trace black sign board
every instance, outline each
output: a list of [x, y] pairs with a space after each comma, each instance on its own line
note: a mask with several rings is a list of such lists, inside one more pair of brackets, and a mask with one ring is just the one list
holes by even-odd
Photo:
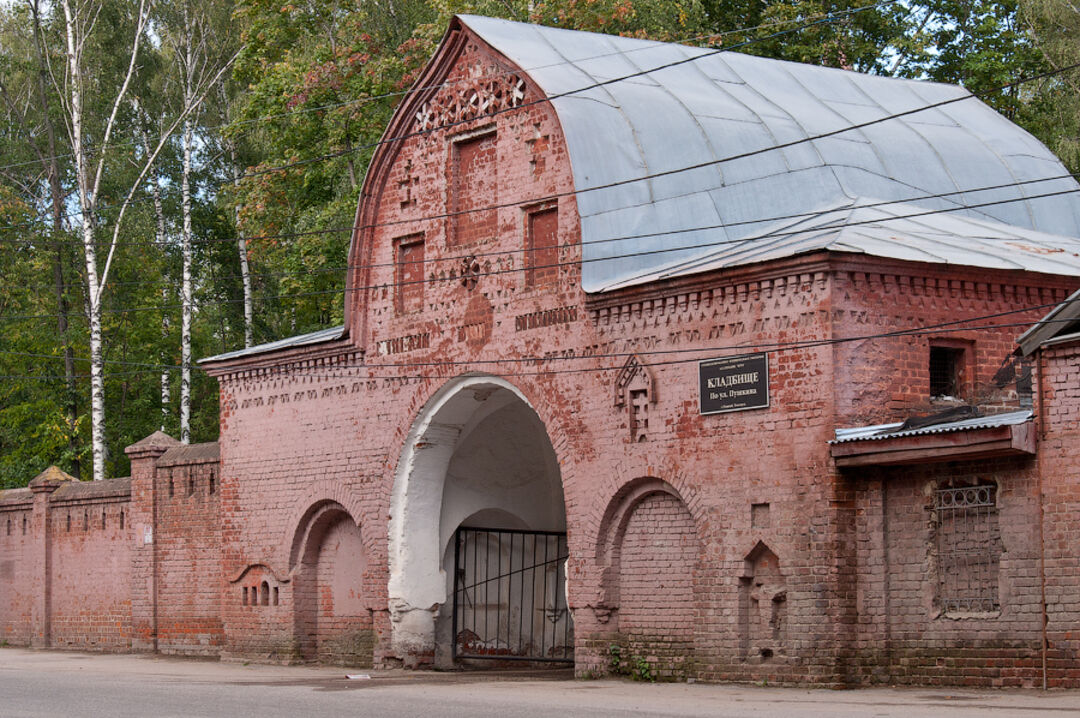
[[700, 414], [708, 414], [763, 408], [769, 407], [768, 386], [769, 382], [768, 357], [766, 353], [759, 353], [706, 360], [699, 362], [699, 386]]

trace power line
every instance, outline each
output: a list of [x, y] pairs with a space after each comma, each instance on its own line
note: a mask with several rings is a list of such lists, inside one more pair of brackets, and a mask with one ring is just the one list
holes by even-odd
[[[528, 200], [498, 203], [481, 207], [356, 226], [349, 229], [356, 231], [453, 218], [468, 214], [518, 207], [524, 204], [550, 200], [619, 187], [656, 178], [670, 176], [743, 159], [816, 141], [940, 107], [998, 92], [1030, 82], [1080, 68], [1080, 62], [1020, 79], [986, 91], [959, 96], [883, 116], [878, 118], [790, 141], [691, 165], [642, 175], [584, 188], [567, 190]], [[683, 59], [661, 66], [554, 95], [512, 108], [497, 110], [483, 117], [492, 116], [596, 87], [639, 76], [647, 73], [710, 56], [715, 53], [708, 54]], [[441, 126], [428, 130], [380, 140], [372, 146], [400, 140], [482, 118], [478, 117]], [[341, 229], [311, 230], [311, 234], [345, 231]], [[1050, 181], [1051, 177], [1012, 184], [1019, 185], [1031, 182]], [[959, 191], [939, 194], [943, 196], [978, 190]], [[235, 238], [212, 240], [234, 242]], [[1037, 197], [1028, 197], [1015, 200], [1020, 201]], [[246, 238], [250, 242], [256, 238]]]
[[[486, 80], [516, 74], [515, 69], [487, 74], [477, 78], [450, 80], [435, 84], [394, 91], [326, 104], [295, 109], [243, 120], [232, 120], [213, 125], [203, 125], [200, 130], [211, 132], [262, 123], [273, 120], [290, 118], [295, 116], [400, 97], [423, 92], [472, 83], [477, 79]], [[754, 26], [696, 35], [664, 41], [684, 44], [700, 40], [709, 40], [730, 35], [736, 35], [776, 26], [794, 23], [802, 18], [776, 20]], [[528, 73], [583, 61], [628, 54], [654, 48], [651, 45], [630, 49], [613, 51], [576, 59], [550, 63], [519, 70]], [[63, 153], [25, 161], [0, 165], [0, 171], [27, 166], [35, 166], [46, 162], [74, 157], [73, 153]], [[109, 144], [106, 148], [137, 147], [143, 145], [140, 139]], [[899, 2], [899, 0], [885, 0], [876, 4], [852, 10], [860, 12], [870, 9], [876, 9]], [[819, 13], [810, 18], [820, 20], [833, 15], [839, 16], [851, 13], [851, 10], [838, 13]], [[159, 135], [153, 140], [160, 141], [163, 135]]]
[[[964, 194], [971, 194], [1074, 178], [1075, 174], [1068, 173], [1063, 175], [914, 196], [892, 200], [885, 200], [848, 207], [800, 212], [749, 220], [738, 220], [725, 223], [633, 234], [592, 240], [581, 243], [586, 246], [637, 239], [743, 226], [765, 224], [788, 220], [807, 219], [829, 213], [853, 209], [862, 210], [891, 205], [912, 203]], [[361, 269], [397, 267], [416, 264], [459, 263], [468, 257], [477, 258], [524, 254], [531, 250], [523, 248], [434, 257], [396, 262], [378, 262], [366, 264], [323, 267], [306, 270], [305, 274], [326, 274]], [[307, 236], [336, 232], [352, 232], [354, 227], [246, 237], [246, 241]], [[110, 281], [107, 286], [172, 286], [176, 281], [161, 279], [154, 280]], [[250, 272], [249, 277], [288, 277], [298, 274], [294, 272]], [[25, 287], [29, 291], [52, 291], [57, 287], [54, 283]], [[226, 280], [241, 279], [243, 275], [217, 275], [211, 279], [216, 282]], [[750, 241], [749, 237], [737, 240], [718, 240], [715, 244]], [[61, 285], [61, 289], [82, 288], [82, 283]], [[1041, 194], [1012, 199], [1016, 201], [1041, 198]], [[958, 205], [953, 211], [969, 210], [970, 205]], [[236, 241], [230, 239], [208, 239], [204, 242]], [[618, 259], [628, 255], [613, 255], [604, 259]]]
[[[338, 369], [375, 370], [393, 368], [456, 367], [586, 361], [668, 355], [735, 353], [753, 350], [772, 353], [874, 340], [957, 332], [986, 331], [1072, 323], [1076, 319], [1058, 318], [1029, 321], [980, 324], [965, 326], [975, 322], [1057, 307], [1063, 302], [1051, 302], [939, 323], [845, 337], [783, 341], [746, 342], [724, 346], [709, 346], [602, 353], [572, 356], [531, 356], [488, 359], [371, 363], [338, 365]], [[287, 372], [295, 376], [308, 378], [377, 379], [443, 379], [446, 375], [367, 375], [327, 373], [323, 370], [296, 368]], [[622, 369], [621, 364], [603, 367], [589, 367], [492, 374], [505, 377], [612, 371]], [[145, 364], [105, 360], [105, 364], [145, 366], [149, 368], [119, 372], [108, 372], [106, 376], [126, 376], [179, 370], [179, 365]], [[702, 359], [696, 357], [646, 362], [649, 367], [696, 362]], [[61, 380], [68, 378], [64, 375], [11, 375], [6, 378], [50, 379]], [[239, 372], [254, 371], [272, 368], [276, 365], [239, 368]], [[63, 356], [37, 355], [62, 361]], [[89, 358], [76, 358], [78, 362], [89, 362]], [[21, 354], [17, 352], [0, 351], [0, 354]], [[89, 378], [89, 374], [79, 374], [76, 378]], [[206, 371], [200, 367], [194, 366], [198, 371]]]
[[[489, 113], [472, 118], [456, 121], [396, 137], [384, 138], [372, 143], [366, 143], [322, 155], [251, 172], [222, 181], [222, 185], [251, 177], [255, 177], [341, 157], [385, 144], [396, 142], [473, 122], [479, 119], [484, 119], [575, 94], [588, 90], [643, 76], [650, 73], [695, 61], [718, 54], [779, 37], [855, 14], [898, 2], [900, 0], [883, 0], [883, 2], [828, 14], [816, 20], [805, 22], [793, 28], [757, 38], [752, 38], [729, 47], [708, 52], [632, 73], [628, 75], [601, 81], [565, 92], [551, 95], [512, 107], [494, 110]], [[32, 223], [18, 225], [0, 226], [0, 230], [38, 226]], [[81, 216], [82, 210], [63, 215], [67, 218]], [[98, 207], [98, 214], [120, 207]], [[619, 50], [610, 54], [625, 54], [634, 50]], [[1064, 71], [1072, 68], [1062, 68], [1058, 71]], [[140, 203], [149, 200], [145, 197]], [[515, 70], [508, 73], [515, 74]]]
[[[608, 257], [578, 258], [567, 261], [538, 265], [481, 271], [468, 276], [478, 278], [555, 268], [635, 257], [660, 255], [666, 253], [758, 242], [764, 240], [800, 235], [810, 231], [818, 232], [922, 217], [1001, 204], [1058, 196], [1080, 192], [1080, 187], [1070, 189], [961, 206], [927, 210], [919, 212], [853, 221], [817, 227], [777, 231], [740, 239], [715, 240], [700, 244], [660, 248], [620, 254]], [[434, 279], [426, 278], [386, 282], [352, 287], [274, 295], [265, 299], [291, 299], [344, 294], [433, 282], [448, 283], [458, 281], [461, 277], [451, 276]], [[101, 310], [102, 314], [123, 314], [139, 312], [157, 312], [183, 308], [182, 304], [174, 303]], [[58, 314], [0, 316], [0, 321], [53, 319], [58, 318]], [[243, 303], [244, 298], [200, 301], [196, 306], [217, 306]], [[833, 209], [814, 214], [824, 214], [858, 208], [858, 207]], [[78, 314], [68, 314], [67, 318], [82, 317]], [[680, 231], [701, 231], [696, 229]]]

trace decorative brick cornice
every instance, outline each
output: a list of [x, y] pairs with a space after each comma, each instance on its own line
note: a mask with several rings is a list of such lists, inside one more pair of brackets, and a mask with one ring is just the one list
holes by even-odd
[[230, 371], [219, 375], [219, 379], [222, 385], [240, 385], [247, 390], [271, 388], [277, 388], [285, 385], [294, 386], [327, 378], [321, 374], [332, 371], [342, 376], [334, 378], [346, 378], [347, 373], [350, 377], [364, 367], [364, 352], [350, 345], [347, 350], [326, 351], [310, 350], [306, 353], [300, 349], [291, 353], [287, 360], [278, 363], [236, 367]]
[[800, 294], [825, 291], [829, 280], [829, 267], [823, 256], [818, 255], [803, 260], [772, 263], [768, 265], [714, 272], [623, 289], [609, 294], [589, 296], [585, 308], [594, 326], [600, 327], [640, 320], [653, 321], [663, 318], [677, 318], [720, 307], [740, 306]]

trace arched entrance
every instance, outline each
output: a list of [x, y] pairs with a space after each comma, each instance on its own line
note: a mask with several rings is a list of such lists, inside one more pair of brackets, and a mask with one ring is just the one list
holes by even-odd
[[[565, 511], [559, 466], [544, 424], [522, 393], [507, 381], [490, 376], [465, 376], [448, 383], [428, 402], [413, 425], [400, 457], [391, 502], [389, 534], [389, 603], [393, 631], [391, 648], [409, 664], [434, 663], [449, 666], [464, 647], [500, 657], [572, 658], [573, 635], [565, 599]], [[454, 626], [454, 594], [458, 597], [458, 624]]]

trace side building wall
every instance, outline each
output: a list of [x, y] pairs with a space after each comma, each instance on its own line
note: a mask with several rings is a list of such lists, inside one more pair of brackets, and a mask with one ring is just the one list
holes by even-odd
[[1042, 389], [1043, 401], [1037, 404], [1042, 416], [1039, 462], [1042, 479], [1042, 538], [1044, 549], [1048, 686], [1053, 687], [1080, 687], [1080, 547], [1080, 438], [1080, 341], [1062, 345], [1044, 347], [1037, 355], [1038, 386]]

